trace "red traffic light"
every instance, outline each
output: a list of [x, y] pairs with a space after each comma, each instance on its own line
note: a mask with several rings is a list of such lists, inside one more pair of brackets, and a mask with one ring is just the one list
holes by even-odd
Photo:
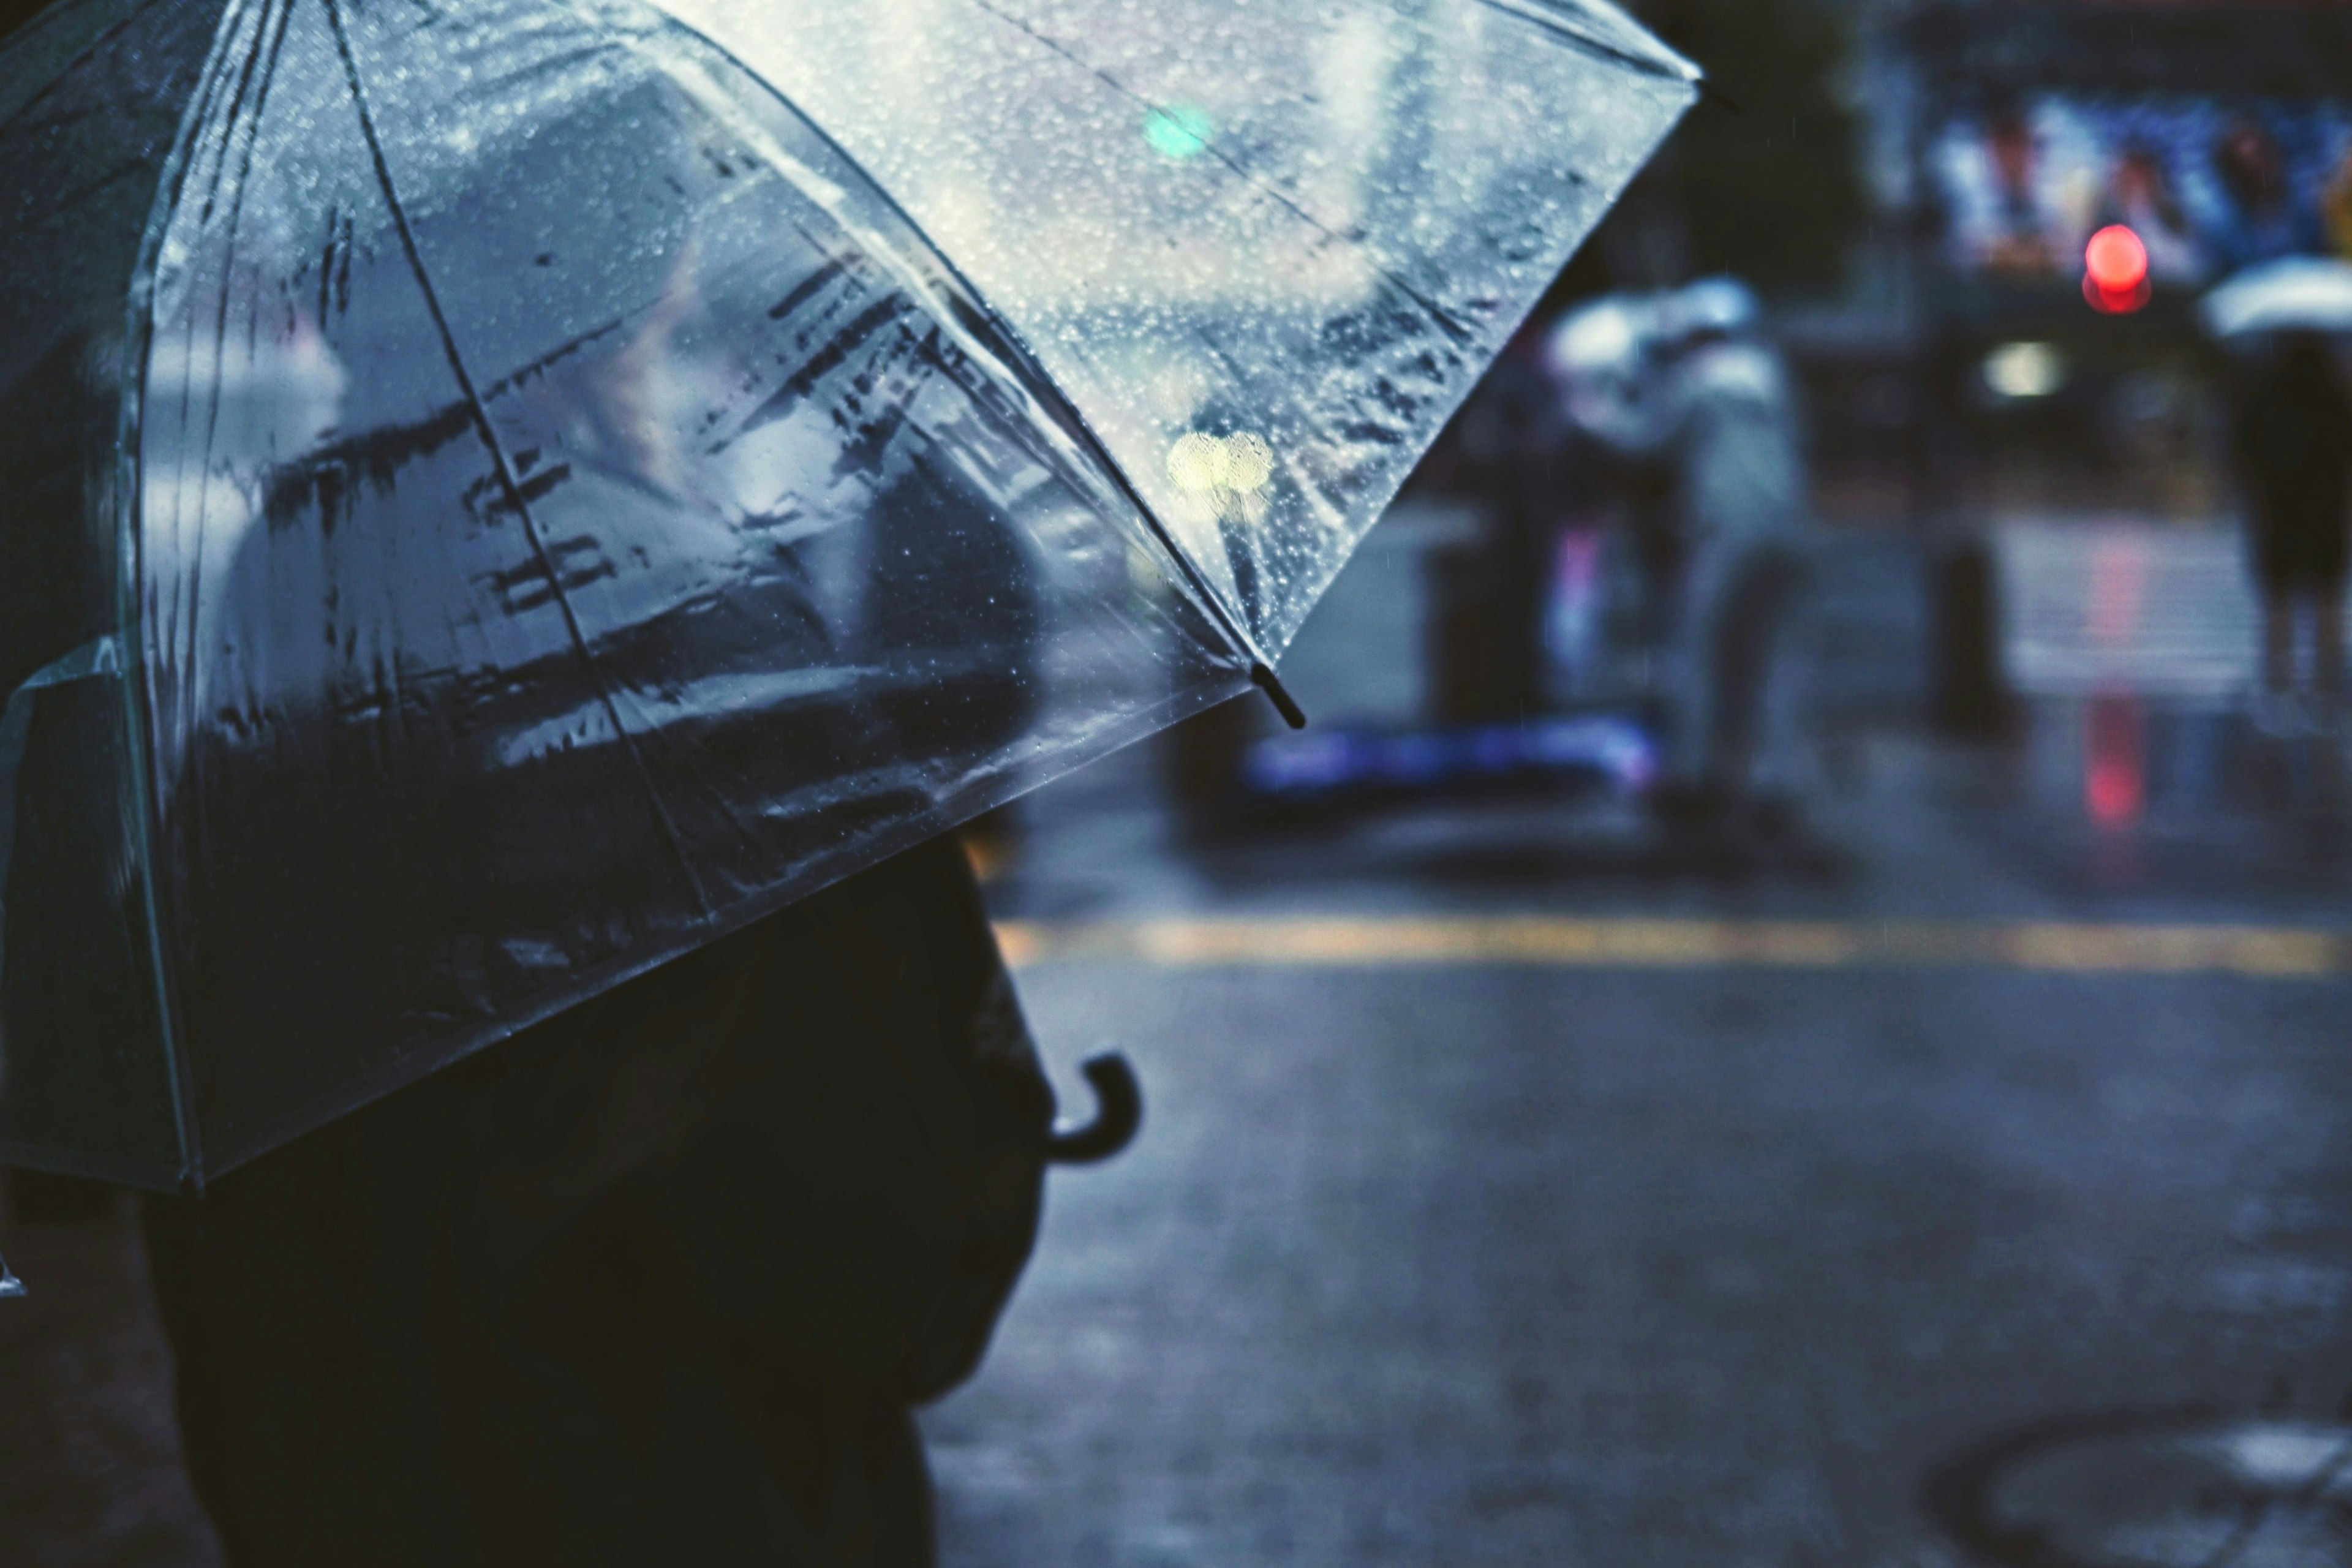
[[2084, 253], [2085, 271], [2083, 288], [2086, 301], [2104, 313], [2116, 314], [2133, 312], [2146, 304], [2149, 297], [2148, 258], [2145, 244], [2129, 226], [2115, 225], [2101, 229], [2090, 238]]

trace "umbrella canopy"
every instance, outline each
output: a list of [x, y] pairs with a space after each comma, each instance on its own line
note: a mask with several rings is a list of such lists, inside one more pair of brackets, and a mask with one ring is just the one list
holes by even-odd
[[1240, 689], [1268, 666], [1535, 297], [1693, 99], [1694, 71], [1596, 0], [62, 0], [0, 52], [0, 1158], [155, 1184], [205, 1178], [446, 1062]]
[[2215, 287], [2200, 300], [2200, 314], [2209, 334], [2221, 340], [2293, 330], [2335, 333], [2352, 332], [2352, 263], [2330, 258], [2291, 257], [2243, 268]]

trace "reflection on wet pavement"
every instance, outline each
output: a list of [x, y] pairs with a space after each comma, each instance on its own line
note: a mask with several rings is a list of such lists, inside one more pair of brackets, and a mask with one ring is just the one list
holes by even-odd
[[1998, 1437], [1940, 1466], [1923, 1489], [1923, 1505], [1977, 1555], [1991, 1563], [2060, 1568], [2322, 1568], [2352, 1563], [2352, 1428], [2337, 1420], [2190, 1408], [2112, 1412], [2042, 1423]]
[[2352, 844], [2352, 782], [2342, 716], [2292, 703], [2254, 701], [2257, 615], [2237, 533], [2221, 530], [2116, 522], [2099, 524], [2013, 524], [1999, 532], [1996, 551], [2003, 586], [2005, 663], [2021, 702], [2015, 791], [2027, 817], [2016, 824], [2057, 877], [2109, 889], [2179, 894], [2342, 889]]

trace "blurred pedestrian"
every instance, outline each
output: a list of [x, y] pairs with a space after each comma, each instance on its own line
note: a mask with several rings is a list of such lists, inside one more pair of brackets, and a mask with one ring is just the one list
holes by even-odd
[[[1684, 544], [1673, 515], [1675, 419], [1662, 363], [1668, 345], [1663, 327], [1670, 293], [1614, 293], [1577, 309], [1554, 326], [1546, 346], [1546, 359], [1576, 458], [1564, 474], [1573, 517], [1581, 528], [1610, 527], [1615, 538], [1602, 550], [1630, 569], [1597, 574], [1632, 603], [1628, 622], [1643, 656], [1651, 665], [1646, 682], [1654, 695], [1656, 650], [1664, 644], [1680, 577]], [[1573, 567], [1556, 559], [1555, 577]]]
[[2195, 283], [2204, 276], [2205, 263], [2199, 239], [2154, 148], [2143, 141], [2127, 142], [2118, 157], [2096, 226], [2121, 225], [2133, 230], [2146, 249], [2149, 279], [2160, 283]]
[[1959, 266], [2026, 283], [2056, 277], [2071, 261], [2084, 237], [2086, 201], [2072, 201], [2047, 166], [2038, 135], [2022, 109], [2011, 102], [1994, 105], [1984, 117], [1978, 155], [1952, 214], [1952, 240]]
[[1765, 336], [1754, 296], [1730, 279], [1713, 279], [1683, 289], [1669, 311], [1674, 345], [1665, 394], [1673, 416], [1674, 514], [1682, 563], [1663, 663], [1672, 714], [1666, 774], [1656, 801], [1667, 820], [1779, 836], [1795, 827], [1801, 791], [1798, 677], [1789, 636], [1806, 576], [1807, 486], [1793, 395], [1785, 364]]
[[1650, 799], [1660, 818], [1681, 832], [1781, 837], [1797, 827], [1801, 797], [1801, 671], [1788, 644], [1805, 581], [1809, 506], [1793, 390], [1750, 290], [1735, 280], [1717, 278], [1654, 297], [1602, 299], [1565, 320], [1555, 334], [1553, 362], [1572, 421], [1626, 458], [1663, 471], [1666, 480], [1657, 504], [1632, 509], [1647, 536], [1636, 547], [1658, 567], [1657, 692], [1664, 700], [1664, 765]]
[[2352, 401], [2327, 338], [2316, 331], [2278, 333], [2276, 342], [2241, 367], [2233, 416], [2233, 445], [2244, 493], [2251, 552], [2263, 605], [2262, 670], [2264, 718], [2279, 720], [2295, 690], [2296, 619], [2307, 610], [2313, 622], [2315, 690], [2324, 711], [2331, 714], [2340, 700], [2345, 676], [2341, 604], [2348, 557], [2347, 500], [2352, 494]]
[[933, 1561], [928, 1479], [910, 1411], [971, 1372], [1034, 1240], [1052, 1105], [961, 850], [939, 840], [850, 879], [283, 1147], [194, 1195], [148, 1203], [153, 1282], [176, 1360], [180, 1419], [192, 1478], [234, 1567], [762, 1564], [784, 1568], [919, 1568]]
[[2291, 255], [2321, 253], [2325, 246], [2316, 214], [2296, 200], [2277, 142], [2260, 123], [2247, 119], [2232, 124], [2214, 145], [2213, 166], [2222, 207], [2206, 239], [2206, 250], [2217, 275], [2227, 275], [2253, 264]]

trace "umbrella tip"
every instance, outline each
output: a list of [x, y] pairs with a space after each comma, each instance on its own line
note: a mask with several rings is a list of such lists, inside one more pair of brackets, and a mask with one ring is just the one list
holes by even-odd
[[22, 1281], [10, 1271], [5, 1258], [0, 1258], [0, 1300], [26, 1298], [28, 1292]]
[[1307, 725], [1307, 716], [1282, 683], [1271, 667], [1260, 661], [1251, 665], [1250, 679], [1264, 691], [1289, 727], [1294, 730], [1302, 730]]

